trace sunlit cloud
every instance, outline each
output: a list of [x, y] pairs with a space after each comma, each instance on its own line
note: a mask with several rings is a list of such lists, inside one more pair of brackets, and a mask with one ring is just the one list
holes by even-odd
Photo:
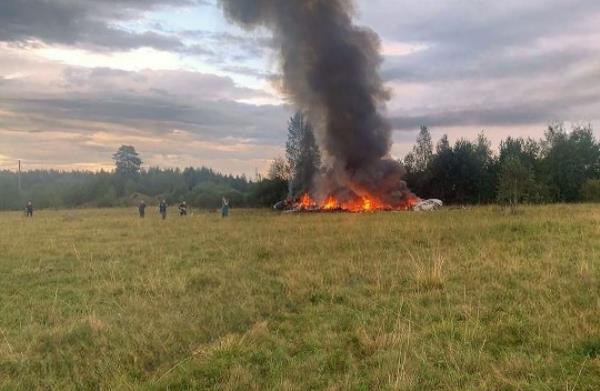
[[33, 54], [45, 59], [58, 62], [63, 64], [93, 68], [108, 68], [132, 71], [138, 71], [147, 69], [160, 70], [168, 70], [185, 69], [186, 65], [178, 54], [165, 51], [160, 51], [150, 48], [141, 48], [124, 52], [116, 52], [100, 53], [82, 49], [63, 47], [57, 47], [49, 46], [30, 50]]
[[383, 41], [382, 46], [382, 54], [386, 56], [404, 56], [416, 53], [428, 49], [428, 45], [421, 43], [411, 43], [392, 41]]

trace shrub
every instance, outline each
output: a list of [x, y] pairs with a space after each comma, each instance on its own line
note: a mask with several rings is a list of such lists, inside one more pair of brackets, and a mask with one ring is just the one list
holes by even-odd
[[590, 202], [600, 202], [600, 179], [591, 179], [586, 181], [582, 187], [581, 193], [584, 200]]

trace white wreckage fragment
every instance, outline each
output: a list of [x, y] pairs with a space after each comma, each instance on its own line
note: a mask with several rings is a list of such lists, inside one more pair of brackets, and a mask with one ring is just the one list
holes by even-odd
[[431, 211], [436, 210], [442, 207], [443, 206], [443, 202], [441, 200], [437, 199], [427, 199], [429, 200], [424, 200], [414, 205], [412, 209], [415, 211]]

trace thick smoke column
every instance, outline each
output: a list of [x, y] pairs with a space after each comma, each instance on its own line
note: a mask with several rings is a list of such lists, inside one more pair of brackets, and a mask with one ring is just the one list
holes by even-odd
[[329, 169], [316, 188], [323, 194], [331, 193], [349, 197], [370, 193], [393, 205], [402, 202], [410, 193], [401, 179], [404, 173], [400, 164], [388, 158], [391, 145], [391, 126], [381, 113], [389, 96], [378, 73], [381, 62], [379, 37], [372, 30], [355, 26], [352, 19], [353, 11], [352, 0], [219, 0], [228, 18], [247, 28], [262, 26], [272, 30], [276, 47], [280, 49], [285, 92], [301, 110], [305, 111], [316, 128], [317, 136]]

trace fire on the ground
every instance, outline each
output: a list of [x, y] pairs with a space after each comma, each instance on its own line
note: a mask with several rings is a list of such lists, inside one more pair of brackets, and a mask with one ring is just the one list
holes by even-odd
[[423, 200], [415, 196], [406, 199], [400, 203], [395, 205], [390, 205], [383, 202], [379, 198], [368, 196], [362, 196], [346, 201], [342, 201], [332, 196], [327, 197], [319, 203], [308, 194], [305, 194], [295, 201], [289, 199], [281, 201], [274, 205], [274, 209], [291, 212], [350, 212], [354, 213], [363, 212], [388, 211], [430, 211], [438, 209], [443, 206], [443, 201], [436, 199]]

